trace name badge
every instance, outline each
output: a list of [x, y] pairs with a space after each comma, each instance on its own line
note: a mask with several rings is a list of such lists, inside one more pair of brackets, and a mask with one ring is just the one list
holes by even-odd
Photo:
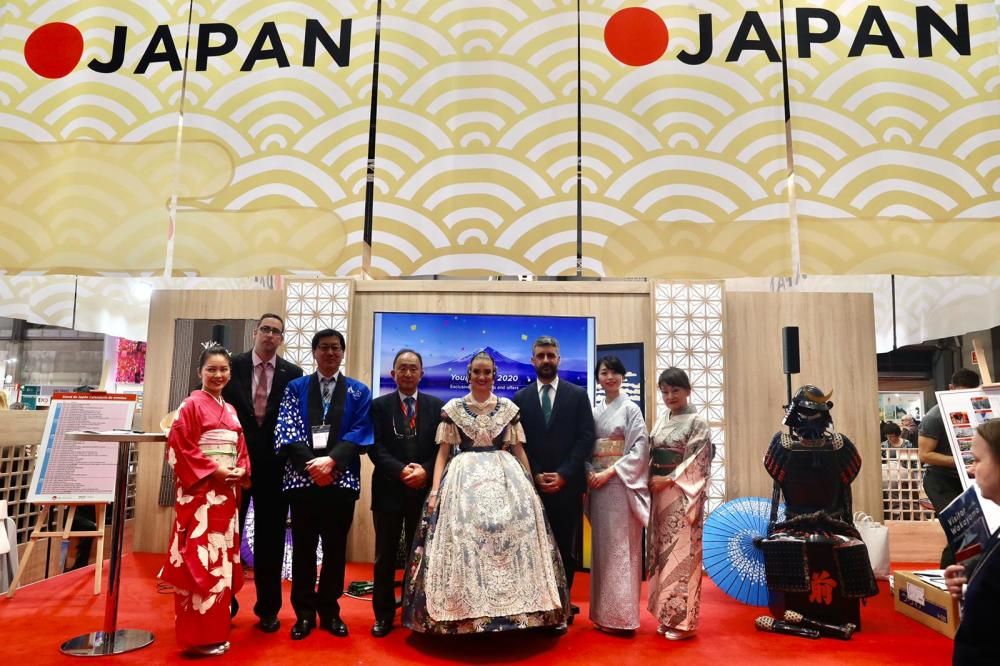
[[323, 426], [316, 426], [312, 427], [312, 446], [313, 450], [327, 449], [328, 440], [330, 429], [330, 425], [325, 425]]

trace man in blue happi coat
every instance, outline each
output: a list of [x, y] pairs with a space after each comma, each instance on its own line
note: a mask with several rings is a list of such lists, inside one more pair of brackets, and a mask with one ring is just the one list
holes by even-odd
[[[373, 430], [369, 413], [371, 398], [369, 387], [339, 371], [345, 350], [344, 336], [336, 330], [324, 329], [315, 334], [311, 342], [317, 371], [288, 383], [280, 408], [275, 437], [276, 450], [285, 463], [283, 487], [290, 500], [293, 549], [291, 602], [296, 614], [296, 622], [291, 631], [292, 640], [304, 639], [317, 625], [337, 636], [347, 636], [348, 630], [340, 616], [339, 597], [343, 594], [347, 537], [354, 516], [354, 506], [360, 492], [360, 451], [373, 443]], [[316, 554], [320, 536], [323, 544], [322, 568], [317, 586]]]

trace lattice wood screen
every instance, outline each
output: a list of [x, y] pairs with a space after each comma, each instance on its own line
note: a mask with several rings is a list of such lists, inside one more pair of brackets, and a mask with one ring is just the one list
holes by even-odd
[[[725, 501], [725, 433], [723, 339], [723, 306], [724, 290], [721, 282], [689, 282], [657, 281], [654, 285], [656, 363], [654, 376], [646, 383], [656, 391], [656, 379], [662, 371], [670, 367], [677, 367], [687, 372], [692, 388], [690, 402], [699, 409], [702, 416], [709, 422], [712, 440], [716, 448], [708, 491], [708, 512]], [[657, 400], [657, 418], [667, 410], [661, 401]]]
[[917, 448], [884, 448], [882, 452], [882, 492], [884, 520], [919, 521], [934, 520], [933, 508], [922, 487], [922, 467], [919, 461]]
[[[328, 328], [339, 330], [347, 340], [349, 336], [349, 311], [354, 281], [308, 280], [291, 279], [286, 281], [286, 316], [285, 355], [287, 359], [301, 367], [307, 375], [316, 369], [311, 348], [311, 338], [315, 332]], [[347, 367], [346, 353], [342, 366]]]

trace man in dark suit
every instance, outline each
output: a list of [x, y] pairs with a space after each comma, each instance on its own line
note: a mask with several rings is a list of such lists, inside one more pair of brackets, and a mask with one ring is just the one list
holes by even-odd
[[282, 604], [281, 575], [289, 503], [282, 492], [282, 467], [275, 454], [274, 437], [279, 405], [288, 382], [303, 375], [302, 369], [277, 355], [277, 351], [283, 339], [284, 322], [280, 315], [266, 312], [259, 320], [253, 335], [253, 350], [232, 356], [232, 377], [222, 392], [224, 399], [235, 408], [243, 430], [251, 461], [251, 490], [245, 494], [240, 514], [241, 535], [250, 498], [254, 498], [254, 580], [257, 596], [254, 612], [259, 618], [258, 627], [268, 633], [276, 631], [281, 627], [277, 616]]
[[372, 475], [372, 507], [375, 536], [374, 587], [372, 603], [375, 619], [371, 634], [382, 638], [392, 630], [396, 609], [395, 580], [396, 561], [401, 534], [405, 534], [405, 553], [409, 553], [431, 481], [438, 449], [436, 433], [444, 403], [439, 398], [417, 390], [424, 373], [421, 354], [411, 349], [402, 349], [395, 356], [391, 373], [398, 390], [373, 400], [371, 412], [375, 436], [374, 446], [368, 451], [375, 468]]
[[570, 589], [577, 566], [578, 536], [582, 528], [582, 500], [586, 487], [584, 464], [593, 451], [595, 434], [591, 400], [585, 390], [568, 382], [560, 382], [558, 377], [559, 353], [558, 340], [549, 336], [541, 336], [532, 345], [532, 361], [538, 380], [519, 390], [512, 400], [519, 407], [526, 438], [525, 449], [537, 487], [558, 547]]

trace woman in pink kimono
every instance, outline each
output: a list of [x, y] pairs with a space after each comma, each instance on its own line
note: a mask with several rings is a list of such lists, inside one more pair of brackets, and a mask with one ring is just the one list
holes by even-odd
[[221, 398], [222, 389], [229, 381], [231, 369], [230, 354], [218, 344], [205, 349], [198, 363], [202, 388], [192, 392], [179, 408], [168, 437], [168, 461], [174, 469], [177, 484], [176, 517], [167, 560], [158, 577], [175, 588], [176, 637], [179, 644], [190, 652], [205, 655], [223, 654], [228, 648], [232, 599], [243, 583], [239, 555], [240, 541], [237, 527], [240, 491], [249, 481], [249, 460], [240, 423], [234, 409]]
[[680, 640], [692, 637], [698, 628], [702, 571], [702, 531], [707, 488], [713, 451], [708, 424], [688, 402], [691, 389], [687, 373], [677, 368], [669, 368], [659, 375], [658, 385], [668, 413], [658, 419], [650, 434], [650, 469], [649, 488], [653, 498], [648, 532], [649, 610], [660, 622], [658, 632], [671, 640]]

